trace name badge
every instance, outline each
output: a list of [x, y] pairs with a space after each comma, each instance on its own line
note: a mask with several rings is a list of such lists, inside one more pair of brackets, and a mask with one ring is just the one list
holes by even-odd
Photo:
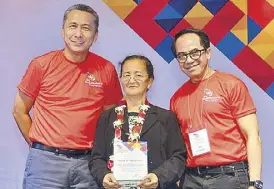
[[210, 145], [207, 131], [206, 129], [202, 129], [192, 133], [189, 133], [190, 144], [192, 153], [193, 156], [197, 156], [210, 152]]

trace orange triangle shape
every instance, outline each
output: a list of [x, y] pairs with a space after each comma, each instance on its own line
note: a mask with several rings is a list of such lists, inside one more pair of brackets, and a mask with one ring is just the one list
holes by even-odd
[[239, 21], [231, 30], [232, 33], [237, 37], [246, 45], [248, 44], [248, 40], [247, 23], [247, 17], [245, 14]]
[[274, 70], [274, 50], [265, 60]]
[[184, 19], [189, 22], [194, 28], [203, 29], [206, 24], [213, 18], [211, 17], [197, 17], [193, 18], [195, 17], [189, 18], [191, 17]]

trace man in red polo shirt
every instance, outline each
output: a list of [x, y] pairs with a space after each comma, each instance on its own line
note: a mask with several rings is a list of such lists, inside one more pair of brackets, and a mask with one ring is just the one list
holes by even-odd
[[242, 81], [232, 75], [214, 70], [207, 64], [211, 56], [210, 43], [207, 34], [200, 30], [196, 29], [184, 29], [175, 35], [172, 50], [178, 61], [181, 69], [190, 79], [179, 88], [172, 97], [170, 103], [170, 109], [175, 112], [181, 126], [181, 131], [187, 147], [187, 166], [185, 176], [181, 181], [181, 187], [184, 189], [200, 189], [204, 188], [211, 189], [247, 189], [262, 188], [261, 175], [261, 144], [256, 114], [256, 110], [247, 88]]
[[[97, 38], [98, 33], [99, 19], [98, 15], [91, 7], [81, 4], [77, 4], [72, 6], [65, 11], [63, 22], [62, 34], [65, 44], [65, 49], [53, 51], [33, 59], [30, 64], [21, 82], [18, 87], [13, 112], [14, 117], [19, 128], [24, 138], [31, 147], [29, 153], [26, 165], [24, 178], [23, 189], [52, 188], [89, 188], [96, 189], [98, 186], [89, 172], [88, 166], [88, 162], [93, 144], [94, 136], [98, 118], [102, 111], [110, 107], [121, 99], [122, 95], [120, 86], [115, 68], [109, 61], [93, 53], [89, 52], [89, 48]], [[31, 118], [29, 112], [33, 106], [33, 117]]]

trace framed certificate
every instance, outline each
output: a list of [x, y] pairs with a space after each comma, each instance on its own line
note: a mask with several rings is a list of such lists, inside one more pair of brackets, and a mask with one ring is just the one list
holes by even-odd
[[121, 184], [123, 189], [133, 189], [137, 188], [136, 186], [139, 181], [148, 174], [147, 150], [147, 142], [128, 142], [116, 141], [114, 144], [114, 148], [113, 169], [113, 173], [117, 181]]

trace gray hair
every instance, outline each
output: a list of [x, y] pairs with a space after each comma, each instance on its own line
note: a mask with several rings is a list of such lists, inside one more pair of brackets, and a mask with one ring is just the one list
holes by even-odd
[[98, 32], [99, 22], [99, 17], [96, 11], [89, 6], [84, 4], [77, 4], [73, 5], [66, 10], [63, 17], [63, 28], [65, 23], [66, 22], [68, 13], [74, 10], [77, 10], [87, 12], [93, 15], [95, 19], [94, 23], [96, 28], [96, 32]]

